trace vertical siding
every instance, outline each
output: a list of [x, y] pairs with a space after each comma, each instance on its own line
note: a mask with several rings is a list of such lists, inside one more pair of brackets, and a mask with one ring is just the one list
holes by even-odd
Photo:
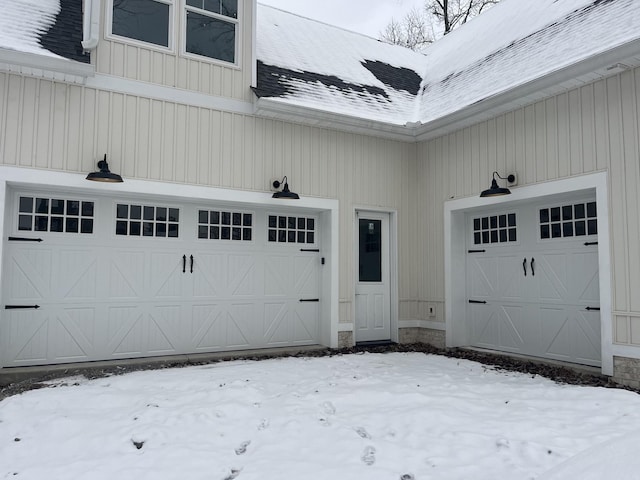
[[[444, 278], [442, 266], [444, 247], [441, 242], [443, 205], [449, 198], [477, 195], [488, 186], [494, 168], [503, 173], [517, 172], [520, 186], [597, 171], [608, 170], [610, 187], [610, 210], [615, 342], [640, 346], [640, 253], [640, 123], [640, 70], [635, 70], [592, 83], [451, 134], [418, 145], [418, 170], [419, 182], [417, 208], [422, 211], [422, 222], [426, 225], [417, 263], [425, 266], [428, 275], [418, 275], [420, 302], [442, 302]], [[431, 228], [437, 231], [436, 238], [427, 231]]]
[[[252, 37], [251, 33], [254, 15], [253, 0], [241, 0], [240, 31], [240, 41], [237, 53], [240, 59], [238, 67], [232, 67], [203, 58], [194, 57], [185, 57], [181, 52], [182, 39], [184, 35], [183, 18], [184, 12], [182, 7], [176, 4], [174, 8], [174, 30], [173, 35], [174, 45], [171, 51], [146, 46], [142, 43], [114, 37], [107, 37], [106, 15], [102, 24], [102, 36], [95, 53], [92, 57], [98, 73], [105, 74], [167, 86], [190, 90], [212, 95], [249, 101], [253, 100], [250, 89], [252, 74]], [[107, 0], [103, 0], [103, 11], [107, 12]]]

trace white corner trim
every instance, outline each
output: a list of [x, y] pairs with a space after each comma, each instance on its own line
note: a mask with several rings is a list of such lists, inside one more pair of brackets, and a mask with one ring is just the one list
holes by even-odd
[[338, 326], [338, 332], [353, 332], [354, 330], [354, 323], [339, 323]]
[[229, 98], [210, 95], [154, 84], [102, 74], [98, 74], [87, 80], [85, 86], [101, 90], [171, 102], [197, 107], [202, 107], [239, 114], [252, 115], [254, 112], [252, 103]]
[[598, 211], [598, 239], [599, 277], [601, 320], [601, 342], [602, 374], [613, 375], [613, 358], [612, 293], [610, 246], [610, 233], [608, 183], [608, 173], [603, 171], [568, 178], [519, 187], [512, 188], [512, 194], [504, 197], [482, 198], [476, 196], [447, 201], [444, 205], [445, 267], [445, 308], [446, 342], [448, 347], [463, 346], [468, 343], [465, 326], [466, 318], [466, 302], [464, 292], [464, 282], [465, 268], [464, 264], [465, 232], [464, 214], [472, 210], [516, 202], [524, 202], [548, 196], [585, 191], [595, 191]]
[[97, 47], [99, 38], [100, 16], [100, 0], [85, 0], [84, 4], [83, 21], [83, 39], [81, 43], [84, 50], [89, 51], [94, 49]]

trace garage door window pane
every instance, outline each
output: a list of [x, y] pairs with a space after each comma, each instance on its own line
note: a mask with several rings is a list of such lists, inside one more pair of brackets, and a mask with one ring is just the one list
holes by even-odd
[[210, 210], [202, 209], [198, 211], [198, 224], [197, 235], [198, 239], [219, 240], [244, 241], [251, 241], [252, 237], [252, 227], [253, 213], [234, 211]]
[[[145, 205], [133, 205], [121, 203], [116, 205], [116, 226], [115, 233], [119, 236], [170, 238], [177, 238], [179, 235], [179, 209], [161, 206]], [[143, 218], [144, 222], [139, 221]]]
[[473, 232], [473, 241], [474, 245], [507, 243], [516, 241], [516, 213], [505, 214], [475, 218], [472, 220]]
[[[583, 203], [568, 204], [546, 208], [539, 209], [539, 223], [540, 239], [543, 240], [569, 238], [588, 235], [597, 235], [597, 207], [596, 202], [581, 202]], [[588, 217], [587, 221], [584, 220]]]
[[[40, 197], [20, 196], [18, 203], [18, 231], [31, 231], [61, 233], [82, 233], [89, 234], [93, 233], [93, 201], [82, 202], [91, 208], [83, 209], [81, 216], [80, 207], [80, 201], [61, 198], [52, 199]], [[84, 221], [85, 228], [79, 229], [80, 221]]]
[[294, 244], [315, 244], [315, 218], [311, 217], [301, 217], [269, 215], [268, 220], [268, 241], [272, 242]]

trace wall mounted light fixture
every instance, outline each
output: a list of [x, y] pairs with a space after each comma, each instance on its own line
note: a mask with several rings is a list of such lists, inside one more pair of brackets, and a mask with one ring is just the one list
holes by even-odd
[[287, 180], [287, 176], [284, 177], [282, 181], [275, 180], [272, 185], [276, 189], [280, 188], [281, 185], [284, 185], [282, 191], [279, 191], [273, 194], [272, 198], [289, 199], [298, 199], [300, 198], [298, 194], [290, 191]]
[[108, 164], [106, 158], [106, 153], [104, 159], [98, 162], [97, 165], [99, 171], [89, 173], [86, 178], [88, 180], [101, 182], [105, 182], [120, 183], [124, 181], [121, 176], [117, 174], [110, 172]]
[[512, 192], [507, 188], [499, 187], [496, 180], [496, 176], [501, 179], [507, 180], [507, 182], [511, 183], [515, 182], [516, 178], [514, 174], [510, 174], [506, 177], [501, 177], [498, 173], [494, 171], [491, 185], [489, 189], [482, 191], [479, 197], [490, 197], [508, 195]]

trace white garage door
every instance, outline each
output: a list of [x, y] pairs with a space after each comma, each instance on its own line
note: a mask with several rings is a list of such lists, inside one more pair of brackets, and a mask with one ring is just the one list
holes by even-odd
[[599, 366], [601, 362], [598, 256], [597, 245], [597, 210], [595, 200], [582, 198], [507, 209], [468, 216], [467, 286], [469, 327], [472, 345], [485, 348], [588, 365]]
[[9, 235], [5, 238], [3, 306], [0, 334], [2, 341], [2, 366], [46, 364], [313, 344], [318, 343], [321, 263], [317, 215], [223, 206], [143, 200], [18, 192], [11, 195], [8, 203]]

